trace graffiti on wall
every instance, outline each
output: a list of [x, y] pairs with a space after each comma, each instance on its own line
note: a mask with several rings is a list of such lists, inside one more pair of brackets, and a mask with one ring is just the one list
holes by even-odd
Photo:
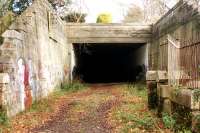
[[29, 84], [32, 91], [32, 96], [34, 99], [32, 100], [35, 100], [37, 96], [36, 93], [37, 95], [37, 89], [36, 76], [32, 62], [33, 61], [29, 59], [28, 61], [29, 73], [29, 77], [28, 81], [29, 79]]
[[25, 101], [24, 103], [25, 99], [25, 94], [24, 79], [24, 73], [25, 69], [24, 62], [22, 58], [20, 58], [17, 62], [18, 67], [17, 74], [17, 79], [19, 91], [20, 102], [21, 110], [24, 110], [25, 108], [25, 104], [24, 106]]
[[17, 74], [17, 79], [19, 91], [20, 102], [21, 106], [21, 110], [23, 110], [30, 107], [32, 103], [32, 98], [31, 87], [29, 83], [30, 79], [29, 65], [25, 63], [25, 62], [21, 57], [17, 62], [18, 67]]

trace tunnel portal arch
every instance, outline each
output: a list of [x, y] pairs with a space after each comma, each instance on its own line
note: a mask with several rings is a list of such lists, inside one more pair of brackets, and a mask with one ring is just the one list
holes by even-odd
[[[73, 24], [71, 23], [66, 25], [67, 35], [70, 46], [71, 64], [71, 80], [77, 79], [79, 80], [83, 80], [87, 82], [123, 82], [136, 80], [141, 78], [142, 76], [145, 77], [145, 73], [148, 68], [148, 46], [151, 42], [152, 30], [152, 25], [121, 24]], [[118, 76], [115, 74], [118, 73]], [[94, 81], [90, 80], [93, 79]]]

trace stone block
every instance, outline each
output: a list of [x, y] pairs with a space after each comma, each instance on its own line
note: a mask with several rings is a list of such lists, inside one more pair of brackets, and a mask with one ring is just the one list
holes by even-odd
[[0, 84], [8, 84], [10, 82], [10, 78], [8, 74], [9, 73], [0, 73]]
[[146, 80], [149, 81], [156, 81], [157, 77], [157, 71], [147, 71], [146, 76]]
[[172, 109], [171, 100], [169, 99], [164, 99], [163, 108], [163, 112], [165, 112], [169, 114], [172, 114]]
[[167, 85], [163, 85], [159, 84], [157, 86], [157, 93], [159, 97], [166, 98], [170, 98], [171, 96], [172, 88]]
[[199, 110], [200, 108], [200, 94], [195, 91], [197, 90], [185, 89], [175, 89], [177, 90], [172, 90], [171, 96], [171, 100], [176, 103], [184, 106], [192, 110]]

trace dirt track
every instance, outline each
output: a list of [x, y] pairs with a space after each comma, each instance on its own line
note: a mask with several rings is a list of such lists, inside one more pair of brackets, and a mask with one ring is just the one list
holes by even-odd
[[127, 84], [93, 84], [95, 85], [90, 85], [85, 89], [81, 90], [71, 93], [65, 92], [64, 94], [62, 91], [58, 93], [57, 97], [55, 92], [45, 100], [45, 99], [42, 100], [29, 110], [23, 113], [18, 115], [11, 120], [9, 127], [3, 127], [3, 133], [59, 133], [122, 133], [138, 133], [146, 132], [144, 133], [154, 132], [158, 133], [163, 132], [170, 133], [170, 131], [163, 128], [163, 123], [156, 117], [155, 112], [148, 109], [147, 102], [147, 93], [145, 85], [135, 84], [131, 85]]
[[75, 133], [79, 132], [96, 133], [107, 133], [112, 132], [113, 127], [111, 126], [107, 120], [107, 116], [110, 109], [120, 104], [120, 96], [116, 89], [117, 85], [92, 85], [89, 90], [82, 92], [84, 93], [76, 93], [71, 96], [67, 96], [63, 98], [59, 110], [56, 114], [52, 115], [50, 120], [39, 126], [31, 130], [31, 132], [44, 132], [61, 133], [66, 132]]

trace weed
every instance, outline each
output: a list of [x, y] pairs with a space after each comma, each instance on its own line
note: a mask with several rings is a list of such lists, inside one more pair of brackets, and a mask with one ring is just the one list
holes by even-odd
[[176, 122], [174, 118], [166, 113], [163, 113], [162, 116], [162, 118], [165, 128], [172, 129], [174, 128], [172, 127], [174, 127]]
[[198, 102], [200, 98], [200, 90], [199, 89], [195, 89], [193, 93], [193, 100], [196, 102]]
[[62, 85], [62, 88], [60, 88], [64, 91], [71, 92], [76, 92], [80, 90], [82, 90], [86, 88], [86, 86], [80, 83], [76, 82], [77, 83], [70, 83]]
[[1, 112], [0, 113], [0, 124], [5, 125], [9, 124], [8, 123], [8, 119], [7, 114], [3, 111]]
[[29, 110], [25, 111], [28, 112], [51, 112], [53, 110], [50, 106], [50, 104], [49, 106], [50, 100], [47, 98], [45, 98], [39, 101], [34, 102]]
[[127, 87], [126, 86], [128, 92], [132, 95], [140, 97], [146, 99], [147, 97], [147, 91], [145, 85], [141, 84], [128, 84]]
[[146, 116], [142, 118], [140, 118], [133, 114], [122, 112], [120, 113], [121, 117], [120, 115], [122, 121], [127, 124], [130, 123], [132, 123], [131, 126], [133, 128], [139, 127], [147, 129], [150, 129], [154, 127], [154, 125], [153, 118], [149, 116]]
[[196, 131], [200, 132], [198, 131], [200, 131], [200, 115], [198, 115], [194, 117], [194, 119], [196, 123], [195, 122], [195, 127], [194, 127]]

